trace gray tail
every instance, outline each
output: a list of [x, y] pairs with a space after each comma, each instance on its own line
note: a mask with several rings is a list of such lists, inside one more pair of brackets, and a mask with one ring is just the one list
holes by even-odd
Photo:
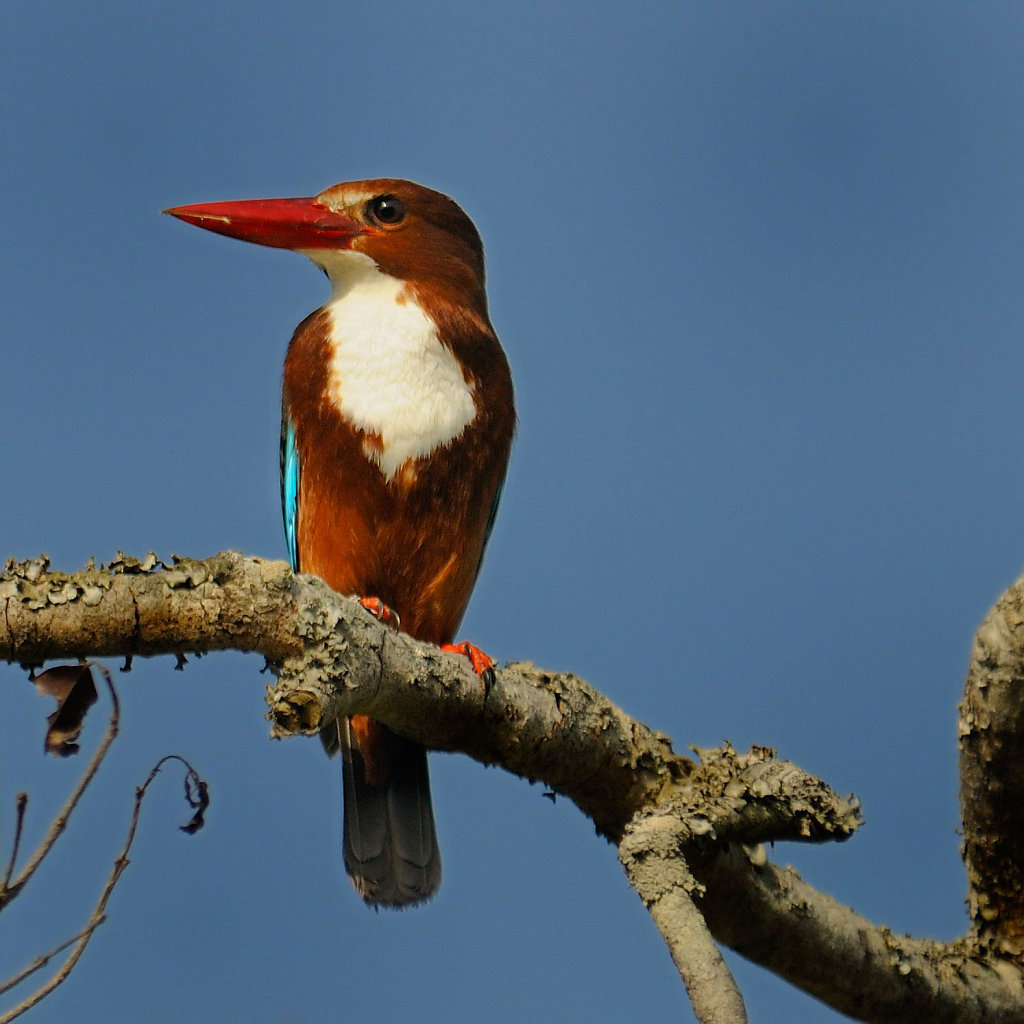
[[439, 888], [441, 877], [441, 861], [432, 809], [426, 751], [423, 747], [391, 734], [387, 738], [392, 749], [389, 768], [383, 781], [371, 781], [367, 776], [367, 767], [362, 754], [353, 739], [349, 719], [339, 720], [337, 735], [342, 756], [344, 791], [344, 861], [347, 872], [358, 893], [368, 905], [400, 908], [428, 900]]

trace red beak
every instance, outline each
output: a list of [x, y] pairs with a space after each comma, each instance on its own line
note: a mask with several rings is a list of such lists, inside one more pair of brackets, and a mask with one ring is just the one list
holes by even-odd
[[162, 211], [193, 225], [238, 239], [268, 246], [295, 250], [325, 248], [345, 248], [348, 241], [365, 231], [364, 227], [355, 220], [331, 210], [313, 198], [273, 199], [234, 201], [183, 206]]

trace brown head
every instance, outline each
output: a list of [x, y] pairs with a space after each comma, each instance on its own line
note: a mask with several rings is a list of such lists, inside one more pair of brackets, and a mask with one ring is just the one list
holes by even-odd
[[443, 194], [405, 179], [380, 178], [335, 184], [315, 197], [218, 202], [178, 207], [164, 211], [193, 225], [242, 240], [304, 253], [326, 271], [336, 289], [344, 288], [346, 279], [364, 267], [367, 256], [379, 271], [409, 283], [419, 294], [431, 293], [430, 298], [471, 308], [486, 318], [483, 246], [473, 222], [452, 199]]

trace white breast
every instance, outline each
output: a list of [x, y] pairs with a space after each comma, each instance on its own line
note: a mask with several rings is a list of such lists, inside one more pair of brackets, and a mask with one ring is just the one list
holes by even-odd
[[[367, 447], [367, 455], [376, 461], [385, 477], [392, 480], [405, 461], [424, 457], [460, 436], [477, 414], [472, 389], [452, 352], [440, 342], [436, 324], [406, 291], [403, 282], [379, 271], [373, 261], [362, 254], [347, 252], [342, 260], [325, 265], [335, 289], [328, 307], [331, 322], [330, 341], [332, 348], [328, 378], [329, 399], [353, 425], [380, 436], [382, 450]], [[324, 253], [316, 254], [318, 263], [325, 264]]]

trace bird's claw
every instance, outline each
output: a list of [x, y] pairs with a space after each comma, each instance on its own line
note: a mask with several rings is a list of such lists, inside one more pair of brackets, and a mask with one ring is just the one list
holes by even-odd
[[454, 644], [445, 644], [440, 647], [442, 651], [460, 654], [469, 659], [474, 671], [482, 680], [484, 687], [484, 703], [487, 699], [496, 680], [494, 669], [494, 661], [483, 651], [475, 645], [467, 641]]
[[376, 597], [360, 597], [359, 602], [367, 611], [381, 622], [397, 630], [400, 626], [400, 617], [396, 611]]

